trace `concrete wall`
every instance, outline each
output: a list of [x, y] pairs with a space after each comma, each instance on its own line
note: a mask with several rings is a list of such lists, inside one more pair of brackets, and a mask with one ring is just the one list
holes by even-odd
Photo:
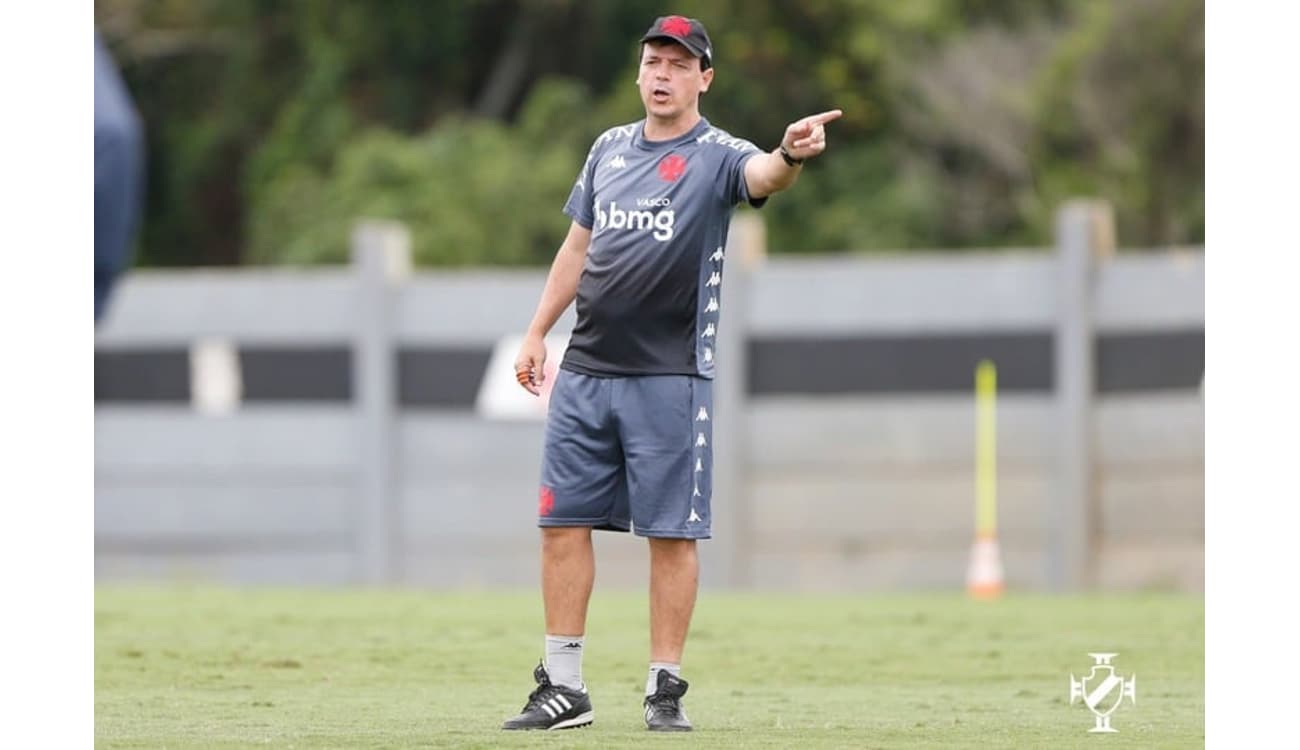
[[[376, 514], [364, 456], [375, 433], [372, 414], [360, 404], [364, 378], [346, 356], [362, 333], [357, 306], [364, 296], [354, 269], [313, 271], [137, 272], [127, 279], [97, 337], [95, 477], [97, 580], [192, 578], [295, 585], [376, 582], [367, 559], [375, 538], [383, 539], [387, 583], [427, 586], [533, 586], [537, 580], [535, 513], [542, 424], [534, 421], [492, 421], [478, 415], [463, 383], [442, 394], [437, 383], [481, 378], [492, 344], [526, 325], [544, 280], [543, 271], [421, 273], [390, 284], [395, 392], [427, 390], [429, 398], [398, 396], [387, 438], [393, 449], [379, 537], [360, 538]], [[746, 341], [745, 377], [715, 429], [739, 425], [718, 460], [734, 461], [733, 482], [714, 496], [728, 507], [704, 551], [706, 584], [817, 590], [962, 588], [974, 528], [974, 360], [1003, 351], [1013, 378], [999, 400], [999, 526], [1009, 588], [1051, 587], [1052, 501], [1060, 486], [1059, 407], [1049, 363], [1058, 307], [1055, 257], [1048, 250], [991, 254], [772, 260], [746, 274], [730, 266], [726, 284], [746, 290], [722, 316]], [[1174, 361], [1203, 335], [1204, 265], [1199, 250], [1115, 256], [1097, 269], [1093, 298], [1103, 377], [1091, 413], [1092, 458], [1085, 586], [1203, 588], [1203, 407], [1195, 361]], [[231, 414], [209, 415], [194, 410], [182, 383], [149, 384], [167, 361], [184, 363], [192, 343], [213, 336], [232, 342], [248, 377], [252, 361], [284, 363], [307, 350], [344, 352], [343, 358], [316, 358], [259, 395], [247, 379], [245, 398]], [[624, 535], [598, 534], [598, 585], [641, 587], [646, 579], [644, 542]], [[796, 343], [821, 363], [895, 351], [904, 363], [859, 378], [827, 379], [786, 355]], [[309, 385], [336, 359], [342, 362], [338, 388]], [[295, 397], [294, 382], [315, 395]]]

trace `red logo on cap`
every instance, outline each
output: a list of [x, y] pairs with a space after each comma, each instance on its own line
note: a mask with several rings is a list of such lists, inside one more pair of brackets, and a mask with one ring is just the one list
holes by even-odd
[[661, 31], [667, 34], [678, 36], [688, 36], [692, 28], [690, 22], [687, 18], [675, 15], [665, 18], [661, 24]]
[[553, 510], [554, 504], [554, 497], [552, 489], [543, 485], [540, 489], [538, 511], [539, 515], [544, 516], [550, 515]]
[[660, 161], [658, 165], [659, 176], [666, 181], [676, 181], [684, 173], [686, 166], [686, 159], [680, 155], [674, 154], [669, 154]]

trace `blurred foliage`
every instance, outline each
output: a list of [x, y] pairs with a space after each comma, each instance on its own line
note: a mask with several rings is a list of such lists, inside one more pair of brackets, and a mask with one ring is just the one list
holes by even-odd
[[771, 149], [792, 119], [835, 106], [846, 112], [831, 128], [831, 149], [766, 208], [772, 252], [785, 253], [1048, 245], [1055, 206], [1075, 195], [1102, 196], [1116, 204], [1121, 245], [1138, 248], [1204, 242], [1204, 0], [706, 0], [601, 2], [566, 0], [97, 0], [96, 24], [115, 54], [146, 122], [149, 145], [149, 192], [139, 260], [146, 265], [337, 262], [346, 258], [350, 225], [360, 215], [399, 219], [410, 225], [421, 264], [542, 264], [548, 262], [569, 224], [560, 210], [592, 139], [606, 128], [642, 117], [635, 87], [637, 39], [655, 16], [675, 12], [702, 18], [712, 33], [719, 68], [701, 109], [716, 125]]

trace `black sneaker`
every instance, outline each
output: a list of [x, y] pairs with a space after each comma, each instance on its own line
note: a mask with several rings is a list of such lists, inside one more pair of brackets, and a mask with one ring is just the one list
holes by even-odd
[[652, 731], [691, 731], [693, 728], [681, 705], [681, 699], [689, 689], [687, 682], [665, 670], [658, 671], [656, 693], [645, 698], [645, 719], [648, 729]]
[[529, 696], [526, 704], [520, 714], [506, 721], [501, 728], [505, 730], [550, 730], [583, 727], [592, 724], [593, 712], [590, 699], [585, 689], [579, 691], [564, 686], [552, 684], [543, 665], [539, 663], [533, 674], [538, 686]]

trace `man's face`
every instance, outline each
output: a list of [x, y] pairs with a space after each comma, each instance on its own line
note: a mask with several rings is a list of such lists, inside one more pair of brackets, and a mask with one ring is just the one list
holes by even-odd
[[659, 41], [654, 40], [643, 43], [640, 66], [637, 80], [642, 100], [648, 115], [664, 119], [674, 119], [685, 112], [696, 109], [699, 95], [707, 90], [713, 77], [713, 69], [701, 70], [701, 61], [680, 44], [666, 40]]

